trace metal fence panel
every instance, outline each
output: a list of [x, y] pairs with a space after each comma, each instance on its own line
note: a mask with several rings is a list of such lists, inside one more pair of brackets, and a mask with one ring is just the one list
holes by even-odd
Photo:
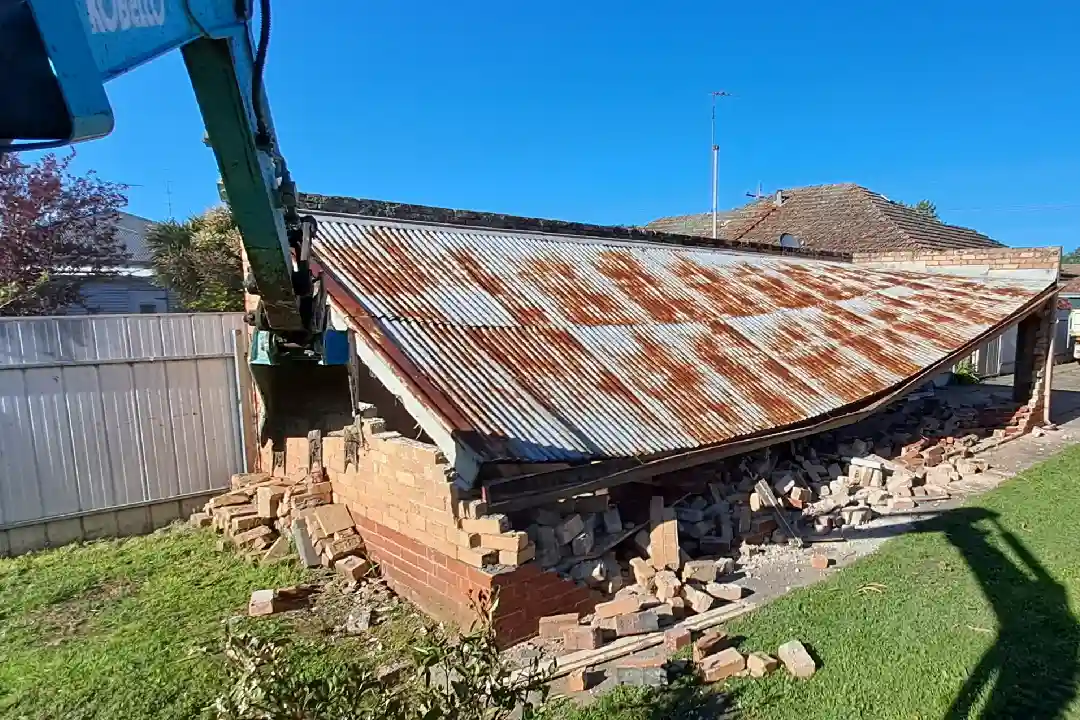
[[129, 315], [0, 319], [0, 527], [189, 495], [227, 487], [229, 474], [242, 470], [243, 458], [232, 331], [243, 327], [240, 313], [218, 314]]

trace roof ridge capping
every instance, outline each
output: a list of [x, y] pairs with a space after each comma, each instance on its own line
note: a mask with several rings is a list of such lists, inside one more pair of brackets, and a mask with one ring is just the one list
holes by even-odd
[[351, 197], [300, 193], [298, 197], [299, 207], [304, 210], [370, 218], [509, 230], [610, 239], [652, 242], [662, 244], [711, 249], [723, 249], [761, 254], [848, 261], [852, 261], [852, 255], [844, 252], [786, 248], [766, 243], [715, 239], [626, 226], [600, 225], [567, 221], [517, 216], [498, 213], [465, 210]]

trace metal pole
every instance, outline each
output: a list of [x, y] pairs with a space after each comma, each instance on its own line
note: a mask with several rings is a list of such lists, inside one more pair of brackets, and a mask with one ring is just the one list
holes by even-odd
[[717, 97], [729, 96], [727, 92], [721, 91], [712, 91], [711, 128], [712, 174], [711, 212], [712, 216], [712, 238], [715, 240], [718, 236], [718, 225], [717, 221], [718, 205], [718, 151], [719, 147], [716, 141], [716, 101]]

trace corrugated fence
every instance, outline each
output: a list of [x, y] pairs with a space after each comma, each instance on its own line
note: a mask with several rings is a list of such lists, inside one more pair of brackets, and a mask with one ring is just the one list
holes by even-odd
[[234, 330], [244, 327], [241, 313], [128, 315], [0, 319], [0, 529], [200, 494], [227, 486], [229, 475], [242, 470], [243, 456], [234, 352]]

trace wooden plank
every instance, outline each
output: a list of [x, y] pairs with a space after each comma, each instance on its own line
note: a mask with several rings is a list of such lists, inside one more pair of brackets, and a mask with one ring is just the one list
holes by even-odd
[[[555, 666], [551, 679], [562, 677], [576, 670], [603, 664], [652, 647], [662, 644], [665, 630], [640, 636], [620, 638], [605, 646], [597, 649], [579, 651], [562, 656], [555, 661]], [[748, 613], [757, 607], [755, 603], [741, 601], [707, 611], [676, 624], [674, 628], [684, 628], [693, 631], [701, 631]]]
[[[240, 423], [244, 454], [245, 472], [255, 472], [258, 464], [259, 453], [258, 442], [258, 425], [254, 407], [254, 393], [253, 380], [250, 369], [250, 350], [247, 331], [243, 329], [234, 329], [233, 333], [234, 341], [234, 354], [240, 410]], [[263, 468], [265, 472], [270, 472], [271, 468]]]

